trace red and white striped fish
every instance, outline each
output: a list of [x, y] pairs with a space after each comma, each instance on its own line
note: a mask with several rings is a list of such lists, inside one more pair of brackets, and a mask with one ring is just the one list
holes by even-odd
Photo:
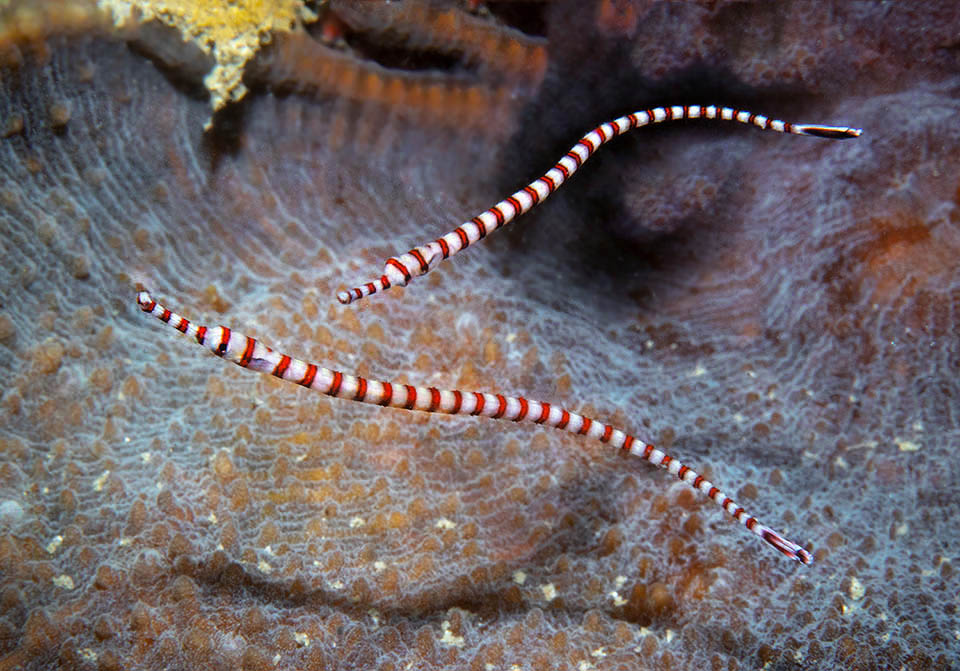
[[728, 107], [690, 105], [684, 106], [661, 107], [629, 114], [600, 125], [585, 135], [544, 175], [438, 239], [410, 250], [404, 254], [386, 260], [382, 277], [336, 295], [341, 304], [347, 304], [393, 286], [404, 286], [414, 278], [425, 274], [440, 262], [484, 238], [488, 234], [506, 225], [544, 200], [574, 174], [599, 147], [615, 137], [632, 129], [663, 121], [704, 118], [739, 122], [782, 133], [811, 136], [833, 139], [842, 139], [859, 136], [862, 130], [853, 128], [791, 123]]
[[812, 556], [808, 551], [761, 523], [710, 482], [673, 457], [619, 429], [549, 403], [495, 393], [452, 391], [370, 380], [299, 360], [274, 350], [258, 341], [224, 326], [210, 327], [194, 324], [156, 302], [147, 291], [140, 291], [136, 298], [141, 309], [193, 339], [219, 356], [243, 367], [284, 379], [333, 397], [390, 407], [455, 415], [473, 415], [518, 422], [525, 421], [546, 425], [591, 438], [628, 452], [668, 471], [715, 502], [736, 520], [786, 556], [804, 564], [812, 564]]

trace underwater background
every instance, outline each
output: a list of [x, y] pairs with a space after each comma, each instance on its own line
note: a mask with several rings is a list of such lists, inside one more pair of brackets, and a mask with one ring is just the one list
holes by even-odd
[[[960, 442], [960, 7], [956, 2], [644, 1], [487, 2], [423, 0], [310, 3], [143, 2], [127, 17], [124, 2], [7, 2], [0, 6], [0, 667], [12, 669], [815, 669], [951, 669], [960, 660], [960, 491], [955, 484]], [[407, 412], [333, 399], [228, 365], [137, 309], [136, 284], [193, 321], [235, 328], [294, 356], [385, 381], [512, 394], [557, 403], [641, 435], [708, 476], [757, 516], [813, 552], [811, 567], [789, 562], [669, 475], [593, 441], [533, 425]], [[581, 135], [601, 122], [656, 105], [725, 104], [784, 120], [863, 127], [863, 137], [839, 142], [771, 133], [720, 121], [685, 121], [640, 129], [613, 140], [544, 204], [411, 285], [344, 307], [334, 293], [380, 274], [384, 259], [445, 233], [546, 171]]]

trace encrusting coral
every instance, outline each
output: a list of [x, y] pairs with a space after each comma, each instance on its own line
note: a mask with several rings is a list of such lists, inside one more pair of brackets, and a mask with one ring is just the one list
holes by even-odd
[[[247, 97], [213, 117], [193, 49], [175, 33], [122, 32], [85, 3], [0, 3], [0, 366], [6, 373], [0, 408], [0, 669], [273, 668], [657, 669], [950, 668], [958, 654], [957, 499], [952, 482], [958, 441], [960, 192], [956, 3], [635, 2], [487, 3], [471, 14], [458, 2], [405, 3], [429, 8], [387, 16], [390, 49], [378, 49], [378, 24], [343, 13], [345, 46], [327, 43], [309, 27], [272, 40], [246, 66]], [[640, 431], [717, 482], [743, 482], [731, 496], [784, 526], [814, 553], [813, 566], [795, 566], [754, 543], [668, 475], [558, 431], [345, 403], [227, 366], [149, 321], [130, 299], [139, 281], [206, 323], [226, 323], [309, 360], [375, 377], [443, 388], [487, 389], [539, 398]], [[598, 120], [674, 102], [732, 105], [783, 118], [847, 123], [866, 129], [857, 142], [833, 143], [696, 122], [643, 130], [612, 143], [537, 210], [406, 288], [345, 308], [331, 298], [390, 255], [441, 234], [543, 172]], [[533, 83], [502, 77], [505, 43], [541, 59]], [[449, 8], [472, 33], [439, 45], [434, 27], [411, 28]], [[474, 48], [478, 21], [498, 32], [496, 54]], [[441, 112], [468, 88], [478, 104], [456, 103], [461, 124]], [[496, 101], [491, 130], [480, 122], [488, 100]]]

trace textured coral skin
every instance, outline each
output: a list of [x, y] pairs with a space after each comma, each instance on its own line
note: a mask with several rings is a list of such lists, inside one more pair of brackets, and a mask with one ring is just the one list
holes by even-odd
[[[273, 94], [267, 80], [204, 136], [207, 101], [139, 50], [85, 23], [44, 31], [4, 26], [0, 35], [0, 424], [0, 668], [467, 668], [950, 668], [958, 656], [958, 499], [952, 479], [958, 445], [960, 246], [959, 10], [952, 3], [636, 2], [625, 12], [605, 1], [531, 7], [547, 25], [549, 64], [542, 88], [519, 88], [499, 136], [428, 122], [432, 118], [322, 91]], [[782, 561], [660, 472], [559, 432], [465, 418], [426, 416], [335, 401], [223, 364], [141, 314], [132, 299], [138, 280], [197, 321], [229, 324], [303, 357], [386, 379], [519, 393], [559, 403], [643, 431], [815, 550], [812, 568]], [[857, 142], [829, 143], [693, 122], [619, 138], [542, 207], [412, 286], [349, 309], [335, 304], [334, 291], [378, 268], [382, 259], [462, 221], [544, 169], [592, 124], [632, 109], [677, 102], [733, 104], [794, 120], [845, 123], [866, 129]]]

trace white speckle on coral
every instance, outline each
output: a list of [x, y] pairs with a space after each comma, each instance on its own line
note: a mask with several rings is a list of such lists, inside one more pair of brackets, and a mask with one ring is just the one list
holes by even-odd
[[446, 529], [452, 529], [456, 527], [456, 523], [446, 518], [441, 518], [433, 525], [437, 528]]
[[140, 456], [142, 463], [147, 464], [151, 463], [152, 457], [152, 453], [148, 451], [140, 454]]
[[272, 660], [274, 666], [278, 665], [281, 658], [281, 655], [278, 653], [277, 655], [276, 653]]
[[94, 482], [93, 490], [98, 492], [101, 491], [106, 481], [110, 474], [110, 470], [105, 470]]
[[377, 560], [379, 561], [374, 562], [374, 567], [375, 571], [380, 572], [386, 569], [386, 565], [383, 561]]
[[850, 582], [849, 593], [852, 599], [857, 600], [861, 599], [865, 594], [865, 587], [856, 577], [852, 577]]
[[368, 614], [371, 619], [375, 625], [379, 625], [380, 621], [380, 614], [378, 610], [372, 608], [368, 610]]
[[258, 563], [258, 568], [262, 573], [267, 574], [271, 573], [273, 569], [271, 565], [264, 560], [260, 559]]
[[701, 377], [707, 374], [707, 370], [701, 363], [697, 363], [694, 369], [687, 375], [690, 377]]
[[527, 577], [524, 571], [520, 570], [514, 572], [512, 577], [514, 582], [517, 584], [522, 585], [525, 583]]
[[675, 631], [671, 629], [667, 629], [664, 634], [664, 639], [665, 643], [670, 643], [674, 639], [676, 635]]
[[217, 524], [218, 520], [218, 519], [215, 513], [211, 512], [207, 517], [208, 521], [212, 524]]
[[603, 647], [596, 649], [591, 652], [591, 656], [598, 658], [603, 658], [607, 656], [607, 653]]
[[87, 661], [92, 662], [96, 662], [98, 658], [98, 654], [90, 648], [83, 648], [78, 651], [81, 657]]
[[899, 451], [904, 452], [915, 452], [920, 450], [921, 448], [920, 444], [908, 440], [902, 439], [895, 439], [895, 443], [897, 444]]
[[557, 596], [557, 592], [555, 587], [552, 583], [548, 583], [540, 586], [540, 588], [544, 597], [548, 602], [553, 600]]
[[441, 627], [444, 635], [440, 638], [440, 643], [447, 646], [459, 647], [463, 647], [464, 643], [464, 638], [453, 634], [450, 629], [450, 624], [448, 620], [443, 620]]
[[622, 597], [617, 591], [612, 591], [607, 594], [612, 599], [614, 606], [622, 606], [626, 604], [627, 600]]
[[69, 575], [62, 574], [53, 578], [53, 584], [57, 586], [65, 589], [70, 590], [74, 589], [74, 583], [73, 579]]
[[50, 554], [54, 554], [58, 548], [59, 548], [63, 541], [62, 535], [56, 535], [46, 547], [46, 551]]
[[350, 528], [357, 528], [365, 524], [365, 520], [360, 517], [353, 517], [349, 522]]
[[337, 579], [332, 581], [327, 581], [327, 586], [332, 589], [337, 590], [343, 589], [344, 584], [341, 580]]
[[618, 575], [615, 579], [614, 584], [616, 589], [620, 589], [627, 581], [627, 577], [622, 575]]
[[308, 634], [304, 632], [294, 632], [294, 638], [295, 642], [301, 647], [309, 647], [311, 640]]

